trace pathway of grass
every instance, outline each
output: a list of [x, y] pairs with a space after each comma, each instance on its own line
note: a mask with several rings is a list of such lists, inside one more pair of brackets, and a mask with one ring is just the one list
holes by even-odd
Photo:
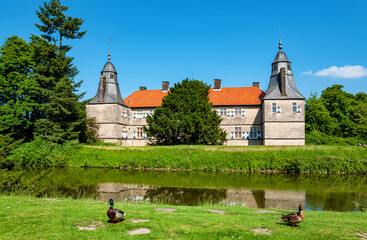
[[[277, 220], [281, 214], [274, 212], [258, 212], [254, 209], [242, 207], [210, 206], [209, 205], [192, 207], [182, 206], [173, 206], [145, 203], [127, 203], [115, 202], [115, 207], [125, 211], [126, 215], [125, 220], [118, 225], [109, 225], [107, 215], [108, 203], [88, 199], [52, 199], [12, 196], [0, 196], [0, 239], [255, 239], [361, 239], [367, 235], [367, 213], [347, 213], [306, 211], [306, 218], [299, 228], [293, 228]], [[133, 235], [127, 233], [141, 228], [150, 233]], [[171, 208], [178, 210], [174, 212], [157, 211], [156, 208]], [[220, 214], [205, 210], [223, 210], [225, 214]], [[277, 210], [284, 213], [288, 211]], [[148, 221], [135, 221], [144, 219]]]

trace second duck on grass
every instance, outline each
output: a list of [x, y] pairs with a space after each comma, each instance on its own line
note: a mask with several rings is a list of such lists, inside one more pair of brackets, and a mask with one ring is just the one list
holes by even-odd
[[116, 221], [118, 222], [117, 225], [118, 225], [121, 219], [125, 216], [124, 212], [118, 209], [114, 209], [114, 203], [113, 199], [109, 199], [110, 206], [107, 212], [107, 216], [111, 219], [111, 224], [110, 222], [111, 226], [115, 220]]
[[282, 216], [279, 220], [292, 224], [292, 227], [297, 226], [296, 224], [302, 222], [304, 220], [305, 216], [302, 205], [300, 203], [299, 208], [299, 212], [296, 212], [285, 215]]

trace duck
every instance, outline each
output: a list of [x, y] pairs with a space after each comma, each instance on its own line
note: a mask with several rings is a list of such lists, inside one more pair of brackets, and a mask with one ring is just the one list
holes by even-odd
[[122, 211], [114, 208], [114, 203], [113, 199], [109, 199], [109, 202], [110, 206], [107, 212], [107, 216], [112, 220], [110, 224], [111, 226], [115, 221], [119, 222], [117, 224], [118, 226], [120, 221], [125, 215], [126, 214]]
[[302, 205], [300, 203], [299, 207], [299, 211], [298, 212], [294, 212], [286, 215], [283, 215], [279, 220], [290, 223], [292, 224], [292, 228], [294, 228], [294, 226], [299, 227], [295, 224], [302, 222], [305, 218], [305, 215], [303, 211], [304, 209]]

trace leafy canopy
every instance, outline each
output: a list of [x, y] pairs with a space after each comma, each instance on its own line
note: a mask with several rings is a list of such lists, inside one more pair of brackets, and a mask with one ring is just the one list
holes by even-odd
[[363, 140], [367, 140], [367, 94], [362, 92], [358, 93], [355, 95], [348, 93], [342, 90], [343, 86], [341, 85], [334, 85], [323, 90], [321, 95], [318, 99], [316, 95], [312, 93], [310, 98], [306, 100], [306, 107], [305, 105], [306, 114], [305, 118], [306, 124], [306, 133], [316, 136], [318, 133], [313, 133], [314, 131], [341, 138], [348, 138], [352, 137]]
[[170, 90], [168, 94], [162, 101], [162, 106], [157, 107], [153, 115], [147, 117], [147, 122], [148, 126], [144, 128], [151, 140], [152, 144], [164, 145], [179, 144], [223, 144], [226, 140], [226, 132], [220, 128], [221, 118], [217, 115], [216, 111], [212, 109], [212, 103], [209, 102], [209, 92], [210, 86], [198, 80], [193, 80], [185, 79], [181, 82], [177, 83]]

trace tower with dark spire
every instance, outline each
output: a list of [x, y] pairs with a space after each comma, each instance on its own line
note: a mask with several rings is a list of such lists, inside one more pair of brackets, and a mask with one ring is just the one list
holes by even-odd
[[130, 124], [127, 117], [130, 113], [130, 109], [122, 99], [119, 86], [117, 79], [117, 72], [111, 61], [111, 54], [109, 50], [108, 59], [101, 72], [96, 96], [87, 104], [87, 116], [95, 119], [98, 126], [99, 126], [98, 133], [99, 139], [100, 139], [106, 142], [117, 142], [126, 138], [127, 138], [127, 126]]
[[304, 145], [305, 141], [304, 103], [305, 98], [298, 89], [295, 82], [292, 70], [291, 63], [286, 55], [283, 51], [283, 46], [280, 38], [279, 40], [278, 51], [274, 60], [271, 65], [271, 74], [267, 92], [263, 100], [263, 145]]

